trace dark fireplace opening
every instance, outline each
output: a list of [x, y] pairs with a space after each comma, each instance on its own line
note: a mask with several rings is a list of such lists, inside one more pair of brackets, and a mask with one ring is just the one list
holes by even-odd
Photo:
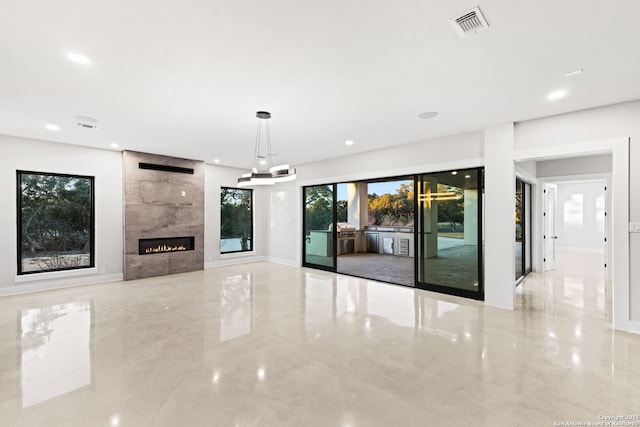
[[188, 237], [155, 238], [149, 239], [139, 239], [139, 255], [144, 255], [162, 253], [187, 251], [194, 250], [194, 239], [193, 235]]

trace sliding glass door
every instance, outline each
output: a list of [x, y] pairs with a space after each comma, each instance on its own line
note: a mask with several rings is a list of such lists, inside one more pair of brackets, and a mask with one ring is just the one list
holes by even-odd
[[335, 197], [336, 191], [335, 184], [303, 187], [304, 208], [303, 217], [303, 256], [304, 260], [303, 265], [326, 270], [335, 271], [336, 263], [336, 229], [335, 225], [336, 211]]
[[416, 200], [418, 216], [417, 227], [417, 272], [418, 286], [425, 289], [478, 299], [484, 299], [482, 271], [482, 169], [477, 168], [419, 175], [417, 182], [417, 195]]
[[516, 281], [524, 276], [524, 222], [525, 224], [524, 217], [524, 184], [525, 183], [516, 178], [515, 191], [515, 277]]
[[525, 246], [524, 262], [525, 260], [524, 271], [525, 276], [532, 272], [532, 210], [533, 206], [532, 203], [532, 185], [528, 183], [524, 183], [525, 196], [524, 199], [524, 235], [525, 241], [524, 248]]
[[337, 184], [316, 185], [303, 187], [303, 266], [310, 267], [409, 286], [476, 299], [484, 299], [483, 276], [483, 236], [482, 231], [483, 195], [483, 168], [469, 169]]
[[516, 213], [515, 218], [515, 279], [518, 281], [532, 271], [531, 254], [531, 185], [516, 178], [515, 195], [515, 209]]
[[414, 176], [410, 175], [337, 184], [337, 248], [337, 272], [354, 276], [408, 286], [415, 287], [414, 238], [415, 209], [414, 202]]

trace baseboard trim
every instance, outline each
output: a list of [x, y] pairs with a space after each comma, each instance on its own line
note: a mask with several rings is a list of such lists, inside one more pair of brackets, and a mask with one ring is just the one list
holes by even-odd
[[640, 334], [640, 321], [629, 321], [628, 330], [629, 332], [637, 334]]
[[267, 261], [267, 257], [263, 256], [253, 256], [251, 257], [245, 257], [231, 258], [229, 259], [210, 262], [206, 262], [204, 266], [205, 269], [220, 267], [235, 265], [245, 264], [259, 262]]
[[107, 274], [92, 276], [83, 276], [44, 280], [38, 283], [31, 282], [27, 284], [14, 285], [5, 287], [0, 287], [0, 296], [6, 296], [34, 292], [44, 291], [89, 285], [92, 285], [123, 280], [123, 273]]
[[282, 265], [294, 267], [299, 267], [301, 266], [297, 263], [298, 262], [293, 260], [280, 258], [272, 257], [267, 257], [266, 261], [269, 262]]

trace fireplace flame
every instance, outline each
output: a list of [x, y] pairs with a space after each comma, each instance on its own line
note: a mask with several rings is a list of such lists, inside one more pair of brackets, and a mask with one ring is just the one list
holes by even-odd
[[145, 249], [145, 254], [156, 253], [168, 252], [179, 251], [185, 251], [187, 250], [186, 246], [182, 245], [171, 246], [165, 245], [158, 245], [158, 246]]

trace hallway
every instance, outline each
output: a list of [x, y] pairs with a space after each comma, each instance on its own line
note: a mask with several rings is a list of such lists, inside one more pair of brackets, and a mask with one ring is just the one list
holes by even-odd
[[611, 327], [612, 315], [611, 282], [604, 280], [604, 257], [602, 253], [586, 251], [578, 251], [560, 249], [556, 250], [556, 266], [554, 270], [543, 273], [530, 273], [518, 289], [516, 306], [524, 310], [534, 310], [542, 315], [551, 313], [592, 320], [597, 327]]

